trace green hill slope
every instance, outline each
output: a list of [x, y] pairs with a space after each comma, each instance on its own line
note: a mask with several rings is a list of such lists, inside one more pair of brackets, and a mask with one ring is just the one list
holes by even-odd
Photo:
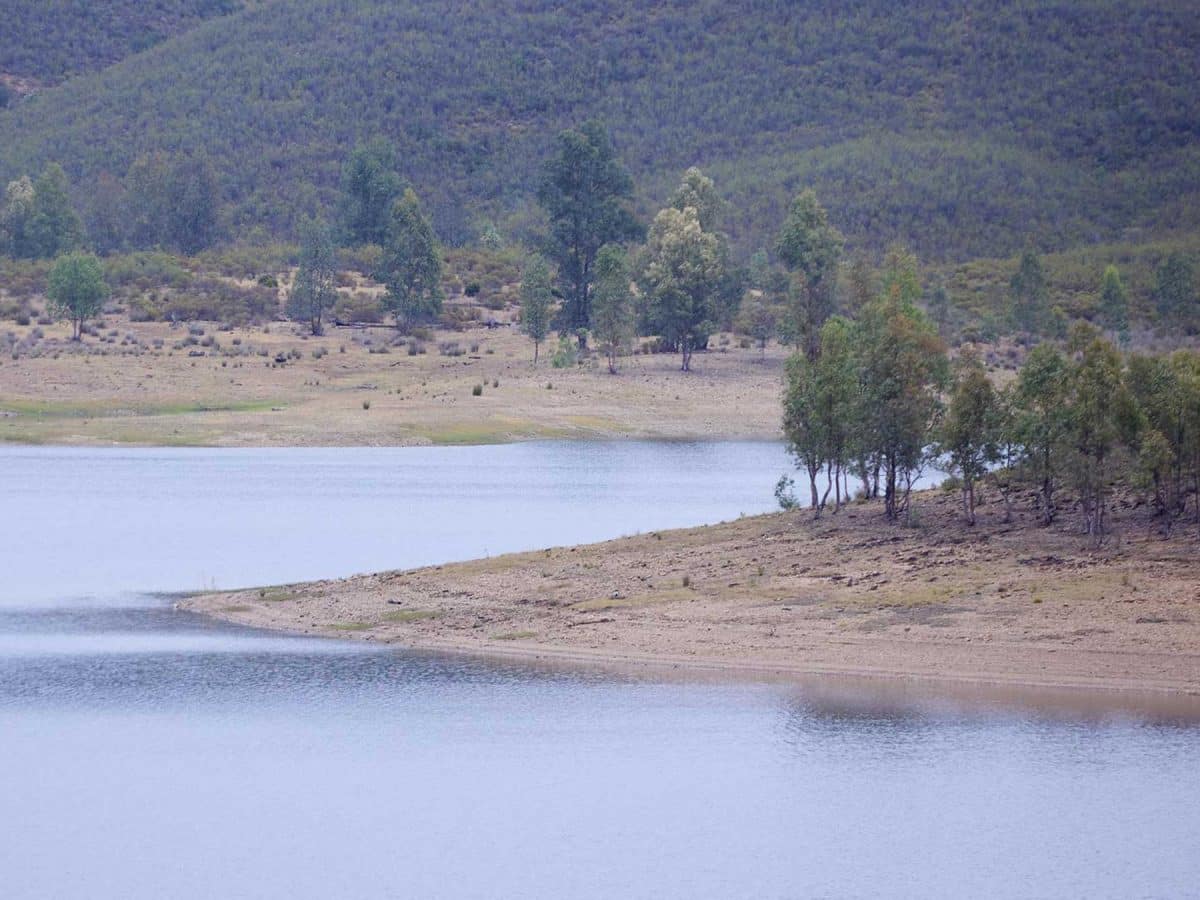
[[99, 3], [82, 0], [10, 0], [5, 6], [0, 34], [0, 74], [53, 83], [70, 75], [98, 70], [182, 32], [202, 20], [236, 11], [246, 5], [240, 0], [109, 0]]
[[57, 158], [79, 182], [106, 170], [119, 174], [142, 152], [206, 150], [220, 171], [233, 225], [287, 233], [299, 213], [332, 204], [340, 163], [355, 141], [380, 133], [395, 141], [406, 174], [428, 202], [444, 239], [464, 240], [487, 217], [518, 233], [533, 221], [531, 186], [554, 133], [592, 114], [608, 122], [649, 211], [688, 164], [709, 167], [738, 210], [731, 227], [743, 248], [767, 242], [792, 191], [811, 183], [852, 240], [877, 246], [901, 237], [931, 259], [956, 259], [1012, 253], [1032, 237], [1048, 249], [1200, 224], [1200, 22], [1195, 3], [1130, 0], [1000, 4], [979, 0], [818, 2], [814, 0], [672, 0], [648, 4], [601, 0], [564, 4], [535, 0], [280, 0], [201, 25], [98, 74], [48, 90], [0, 115], [0, 177], [11, 177]]

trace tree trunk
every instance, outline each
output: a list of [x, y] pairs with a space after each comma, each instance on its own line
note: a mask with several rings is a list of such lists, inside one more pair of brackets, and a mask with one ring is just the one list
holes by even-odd
[[539, 349], [540, 342], [535, 341], [535, 352], [534, 356], [533, 361], [534, 366], [536, 366], [538, 361]]
[[685, 372], [690, 372], [690, 362], [692, 354], [692, 350], [690, 340], [686, 337], [681, 340], [680, 344], [682, 357], [682, 363], [681, 370]]
[[964, 479], [962, 491], [962, 500], [965, 519], [968, 526], [974, 526], [976, 523], [975, 511], [974, 484], [973, 480]]

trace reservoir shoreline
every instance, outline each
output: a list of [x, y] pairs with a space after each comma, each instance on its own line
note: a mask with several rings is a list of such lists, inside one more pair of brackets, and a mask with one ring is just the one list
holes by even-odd
[[1104, 547], [1092, 549], [1066, 516], [1053, 528], [1040, 528], [1020, 510], [1012, 523], [1003, 523], [998, 503], [983, 506], [980, 524], [971, 530], [960, 524], [956, 496], [929, 490], [916, 499], [920, 524], [907, 528], [885, 523], [878, 504], [866, 503], [815, 519], [807, 510], [754, 516], [720, 524], [638, 535], [579, 547], [557, 547], [466, 562], [282, 586], [188, 596], [178, 607], [247, 626], [314, 636], [350, 638], [414, 649], [569, 663], [640, 666], [788, 678], [829, 675], [944, 683], [1200, 695], [1200, 570], [1190, 529], [1164, 538], [1129, 511]]

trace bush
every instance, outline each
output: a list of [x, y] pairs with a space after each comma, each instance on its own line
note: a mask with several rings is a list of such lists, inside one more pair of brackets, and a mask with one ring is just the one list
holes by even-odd
[[578, 359], [578, 354], [576, 344], [568, 337], [562, 336], [556, 349], [551, 359], [552, 367], [561, 369], [574, 367]]
[[472, 389], [472, 396], [478, 397], [482, 395], [483, 391], [483, 384], [475, 384]]
[[472, 281], [467, 283], [464, 289], [464, 294], [468, 297], [474, 297], [478, 296], [482, 289], [480, 283], [477, 281]]
[[333, 317], [335, 322], [342, 323], [352, 323], [375, 324], [384, 321], [385, 311], [381, 299], [364, 292], [357, 292], [351, 295], [340, 294], [338, 299], [333, 308]]

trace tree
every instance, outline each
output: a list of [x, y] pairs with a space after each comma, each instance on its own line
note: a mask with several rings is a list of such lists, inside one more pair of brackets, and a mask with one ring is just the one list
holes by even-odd
[[39, 258], [52, 258], [73, 250], [79, 245], [82, 237], [82, 228], [79, 218], [70, 201], [68, 180], [64, 170], [56, 163], [50, 163], [34, 184], [32, 206], [27, 225], [27, 239], [30, 255]]
[[729, 205], [718, 195], [714, 182], [697, 167], [690, 167], [684, 174], [680, 184], [672, 196], [669, 205], [681, 211], [690, 207], [696, 210], [702, 230], [715, 234], [720, 234], [720, 225]]
[[742, 304], [737, 325], [738, 330], [748, 335], [758, 344], [761, 355], [765, 358], [765, 349], [770, 339], [776, 332], [778, 324], [778, 310], [764, 298], [761, 291], [753, 291]]
[[807, 355], [815, 357], [820, 326], [836, 310], [836, 285], [838, 265], [843, 246], [843, 237], [828, 221], [827, 214], [812, 190], [805, 190], [794, 199], [776, 242], [776, 256], [797, 276], [792, 295], [792, 314], [796, 339], [804, 342]]
[[961, 478], [963, 510], [966, 523], [971, 526], [976, 525], [975, 504], [975, 485], [987, 474], [989, 466], [999, 460], [999, 436], [1000, 412], [997, 395], [978, 356], [969, 350], [960, 359], [959, 368], [941, 431], [940, 450], [949, 458], [951, 469]]
[[864, 308], [878, 297], [879, 291], [876, 275], [870, 262], [866, 256], [860, 253], [853, 257], [847, 275], [847, 288], [842, 304], [843, 311], [852, 318], [857, 317]]
[[137, 248], [150, 248], [166, 244], [171, 227], [167, 186], [168, 182], [168, 159], [163, 153], [139, 156], [131, 165], [124, 178], [127, 205], [125, 229], [130, 245]]
[[399, 174], [394, 148], [386, 139], [379, 137], [357, 145], [343, 166], [341, 177], [341, 202], [339, 219], [345, 243], [352, 245], [374, 244], [382, 245], [387, 241], [394, 205], [404, 192], [405, 182]]
[[607, 244], [598, 252], [595, 264], [595, 284], [592, 303], [592, 332], [606, 356], [609, 373], [616, 374], [616, 359], [630, 345], [634, 332], [634, 317], [630, 270], [625, 250], [618, 245]]
[[336, 280], [337, 272], [333, 235], [327, 224], [322, 221], [309, 219], [302, 224], [299, 267], [287, 301], [287, 313], [290, 318], [307, 322], [313, 335], [322, 334], [324, 316], [337, 300]]
[[1015, 429], [1023, 449], [1022, 462], [1028, 467], [1039, 486], [1039, 501], [1042, 525], [1051, 525], [1056, 514], [1054, 501], [1064, 430], [1062, 410], [1068, 368], [1064, 356], [1052, 345], [1040, 344], [1031, 351], [1019, 373], [1014, 395]]
[[649, 316], [652, 326], [663, 339], [680, 348], [683, 371], [689, 371], [693, 350], [712, 328], [712, 301], [722, 275], [722, 256], [718, 237], [702, 229], [697, 211], [690, 207], [682, 211], [672, 208], [664, 209], [656, 216], [649, 233], [643, 256], [641, 282], [649, 303]]
[[869, 306], [863, 314], [861, 339], [863, 397], [861, 404], [862, 442], [883, 469], [886, 518], [892, 521], [909, 514], [909, 500], [913, 484], [929, 460], [930, 445], [940, 411], [939, 392], [947, 380], [949, 367], [944, 347], [933, 326], [914, 304], [903, 301], [900, 286], [894, 284], [889, 294]]
[[1129, 307], [1128, 296], [1116, 266], [1110, 264], [1105, 269], [1103, 274], [1100, 295], [1100, 317], [1103, 324], [1112, 334], [1119, 336], [1123, 335], [1127, 337], [1129, 325]]
[[1061, 411], [1066, 423], [1066, 443], [1069, 450], [1068, 465], [1078, 491], [1084, 515], [1084, 529], [1098, 544], [1104, 533], [1105, 498], [1110, 476], [1110, 458], [1121, 444], [1131, 444], [1137, 424], [1137, 409], [1123, 378], [1120, 354], [1112, 344], [1089, 328], [1089, 333], [1076, 333], [1072, 341], [1079, 350], [1079, 361], [1072, 369], [1068, 383], [1065, 406]]
[[938, 283], [931, 293], [928, 305], [928, 311], [931, 318], [938, 330], [939, 334], [944, 334], [948, 325], [951, 301], [944, 284]]
[[1010, 294], [1013, 305], [1013, 319], [1017, 328], [1033, 334], [1041, 333], [1048, 325], [1048, 290], [1044, 268], [1038, 255], [1031, 250], [1026, 250], [1022, 255], [1017, 269], [1010, 281]]
[[786, 363], [783, 428], [789, 454], [795, 458], [797, 468], [803, 469], [808, 476], [810, 491], [810, 506], [816, 515], [820, 505], [817, 481], [826, 459], [825, 453], [827, 444], [822, 428], [821, 406], [816, 360], [796, 351]]
[[78, 341], [81, 337], [83, 323], [100, 311], [108, 293], [101, 265], [98, 259], [91, 254], [73, 253], [58, 258], [49, 273], [47, 294], [52, 309], [56, 314], [68, 317], [73, 327], [72, 339]]
[[1197, 287], [1194, 267], [1191, 261], [1182, 253], [1176, 251], [1169, 254], [1157, 270], [1155, 297], [1158, 311], [1163, 320], [1176, 324], [1188, 323], [1197, 313]]
[[28, 258], [35, 255], [31, 242], [29, 223], [33, 212], [34, 188], [32, 180], [26, 175], [8, 183], [0, 210], [0, 250], [15, 258]]
[[105, 255], [122, 250], [126, 245], [129, 231], [128, 214], [129, 202], [127, 190], [121, 181], [108, 172], [102, 172], [97, 178], [87, 205], [87, 230], [91, 243], [96, 251]]
[[394, 313], [398, 324], [404, 327], [435, 318], [441, 311], [443, 298], [441, 286], [442, 260], [432, 227], [415, 192], [410, 187], [394, 205], [385, 242], [379, 278], [386, 286], [385, 307]]
[[220, 201], [218, 179], [212, 165], [205, 156], [193, 155], [175, 159], [166, 171], [165, 195], [166, 209], [166, 234], [168, 243], [184, 253], [193, 254], [212, 245], [217, 239]]
[[534, 343], [534, 365], [537, 364], [540, 344], [548, 335], [552, 313], [553, 297], [552, 281], [548, 265], [543, 257], [536, 255], [527, 260], [523, 269], [520, 293], [521, 329]]
[[557, 265], [565, 300], [563, 308], [564, 325], [567, 330], [587, 328], [591, 325], [591, 294], [595, 259], [602, 245], [637, 239], [643, 233], [629, 208], [633, 194], [633, 180], [621, 164], [605, 129], [598, 122], [590, 121], [575, 129], [562, 132], [557, 139], [555, 154], [544, 167], [537, 197], [549, 216], [550, 230], [545, 242], [546, 253]]

